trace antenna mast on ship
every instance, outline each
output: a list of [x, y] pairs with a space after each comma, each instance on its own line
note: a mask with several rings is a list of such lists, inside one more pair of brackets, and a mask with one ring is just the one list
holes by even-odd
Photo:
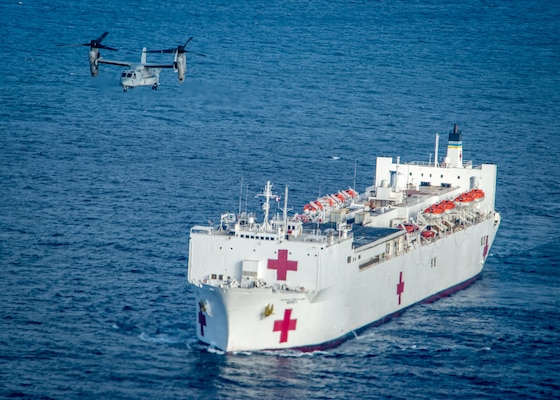
[[288, 201], [288, 185], [286, 185], [285, 188], [285, 195], [283, 213], [283, 220], [284, 232], [288, 231], [287, 230], [287, 221]]
[[241, 177], [240, 187], [239, 204], [238, 216], [240, 216], [242, 211], [242, 205], [243, 187], [243, 174]]
[[357, 167], [357, 160], [355, 160], [354, 167], [354, 172], [353, 189], [357, 188], [356, 187], [356, 183]]
[[434, 167], [437, 167], [438, 165], [438, 156], [439, 138], [439, 134], [437, 133], [436, 132], [435, 150], [435, 156], [434, 163]]
[[276, 196], [274, 195], [273, 195], [271, 190], [273, 185], [268, 180], [264, 189], [263, 193], [257, 194], [256, 197], [265, 197], [265, 202], [262, 206], [264, 213], [264, 217], [263, 226], [266, 230], [270, 228], [269, 221], [270, 199]]

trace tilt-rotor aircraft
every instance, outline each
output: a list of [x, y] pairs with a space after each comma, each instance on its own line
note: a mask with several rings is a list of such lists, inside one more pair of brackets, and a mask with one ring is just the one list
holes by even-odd
[[[173, 49], [157, 50], [147, 50], [143, 47], [141, 59], [139, 63], [122, 61], [109, 60], [101, 57], [99, 49], [117, 51], [118, 49], [107, 46], [101, 43], [109, 33], [105, 32], [98, 39], [93, 39], [88, 43], [75, 44], [90, 47], [89, 55], [90, 69], [92, 77], [96, 77], [98, 74], [99, 64], [105, 64], [121, 66], [130, 68], [122, 72], [120, 79], [120, 84], [125, 91], [138, 86], [151, 86], [153, 90], [156, 90], [159, 84], [159, 78], [161, 70], [168, 67], [178, 74], [178, 78], [181, 83], [184, 82], [186, 71], [186, 53], [191, 51], [186, 51], [186, 46], [194, 37], [189, 38], [184, 45], [180, 45]], [[146, 62], [146, 53], [174, 53], [175, 55], [173, 63], [166, 64]], [[195, 55], [206, 56], [203, 54], [191, 52]]]

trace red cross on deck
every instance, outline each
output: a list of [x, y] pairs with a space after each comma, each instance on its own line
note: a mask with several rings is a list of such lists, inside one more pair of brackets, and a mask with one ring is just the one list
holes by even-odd
[[273, 269], [277, 270], [277, 280], [281, 280], [285, 281], [287, 277], [287, 271], [297, 271], [297, 261], [288, 261], [288, 250], [278, 250], [278, 260], [268, 259], [268, 263], [267, 268], [269, 269]]
[[280, 331], [280, 339], [279, 343], [283, 343], [288, 341], [288, 334], [290, 330], [296, 330], [297, 319], [290, 319], [291, 317], [292, 309], [286, 309], [284, 313], [284, 320], [275, 320], [273, 330], [275, 332]]
[[402, 294], [404, 291], [404, 282], [402, 278], [403, 278], [403, 272], [401, 271], [400, 273], [399, 282], [397, 285], [398, 304], [400, 305], [401, 303], [401, 298]]

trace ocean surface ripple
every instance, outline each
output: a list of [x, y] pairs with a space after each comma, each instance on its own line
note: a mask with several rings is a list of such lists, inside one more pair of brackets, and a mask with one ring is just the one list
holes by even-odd
[[[533, 0], [444, 2], [424, 1], [162, 2], [75, 2], [22, 0], [0, 4], [0, 22], [3, 29], [0, 104], [0, 264], [2, 268], [0, 299], [0, 398], [48, 399], [229, 398], [399, 399], [548, 399], [560, 397], [559, 306], [560, 280], [560, 174], [558, 170], [560, 125], [560, 3]], [[279, 192], [290, 186], [290, 206], [296, 210], [319, 195], [355, 185], [359, 191], [372, 183], [376, 155], [400, 156], [402, 161], [430, 160], [436, 131], [444, 138], [455, 122], [461, 128], [466, 159], [498, 164], [497, 206], [503, 222], [481, 279], [467, 289], [437, 302], [415, 306], [399, 317], [328, 351], [309, 353], [287, 351], [226, 354], [196, 341], [194, 297], [186, 282], [189, 228], [239, 208], [241, 180], [247, 186], [248, 202], [269, 178]], [[103, 65], [97, 78], [90, 79], [86, 46], [59, 47], [55, 44], [85, 43], [109, 30], [105, 43], [120, 50], [103, 55], [118, 60], [139, 60], [141, 47], [168, 48], [194, 37], [188, 49], [208, 56], [189, 55], [186, 83], [180, 85], [172, 72], [162, 71], [160, 89], [138, 88], [124, 93], [118, 85], [119, 67]], [[149, 60], [167, 62], [166, 55], [150, 55]]]

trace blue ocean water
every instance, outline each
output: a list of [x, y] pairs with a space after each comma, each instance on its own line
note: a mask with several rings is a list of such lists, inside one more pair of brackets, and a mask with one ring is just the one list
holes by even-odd
[[[105, 1], [87, 2], [12, 0], [0, 3], [1, 48], [0, 139], [0, 397], [34, 399], [240, 398], [545, 399], [560, 397], [559, 371], [560, 201], [560, 3], [531, 0], [404, 1], [164, 2]], [[249, 201], [269, 178], [279, 192], [289, 184], [291, 208], [297, 209], [315, 196], [354, 185], [360, 190], [372, 183], [376, 155], [400, 156], [403, 161], [430, 159], [436, 131], [444, 138], [455, 122], [462, 129], [465, 159], [499, 164], [497, 207], [504, 219], [482, 277], [472, 287], [434, 303], [415, 307], [385, 325], [370, 330], [334, 349], [314, 353], [282, 352], [225, 355], [195, 341], [195, 300], [186, 282], [189, 227], [238, 209], [240, 180], [249, 185]], [[189, 55], [187, 81], [181, 85], [170, 71], [163, 71], [159, 91], [141, 87], [124, 93], [118, 85], [119, 67], [102, 66], [98, 78], [90, 78], [86, 47], [55, 47], [62, 43], [85, 43], [109, 30], [105, 43], [121, 50], [103, 56], [123, 60], [139, 60], [141, 47], [168, 48], [195, 36], [188, 48], [208, 57]], [[148, 60], [169, 61], [162, 54]]]

